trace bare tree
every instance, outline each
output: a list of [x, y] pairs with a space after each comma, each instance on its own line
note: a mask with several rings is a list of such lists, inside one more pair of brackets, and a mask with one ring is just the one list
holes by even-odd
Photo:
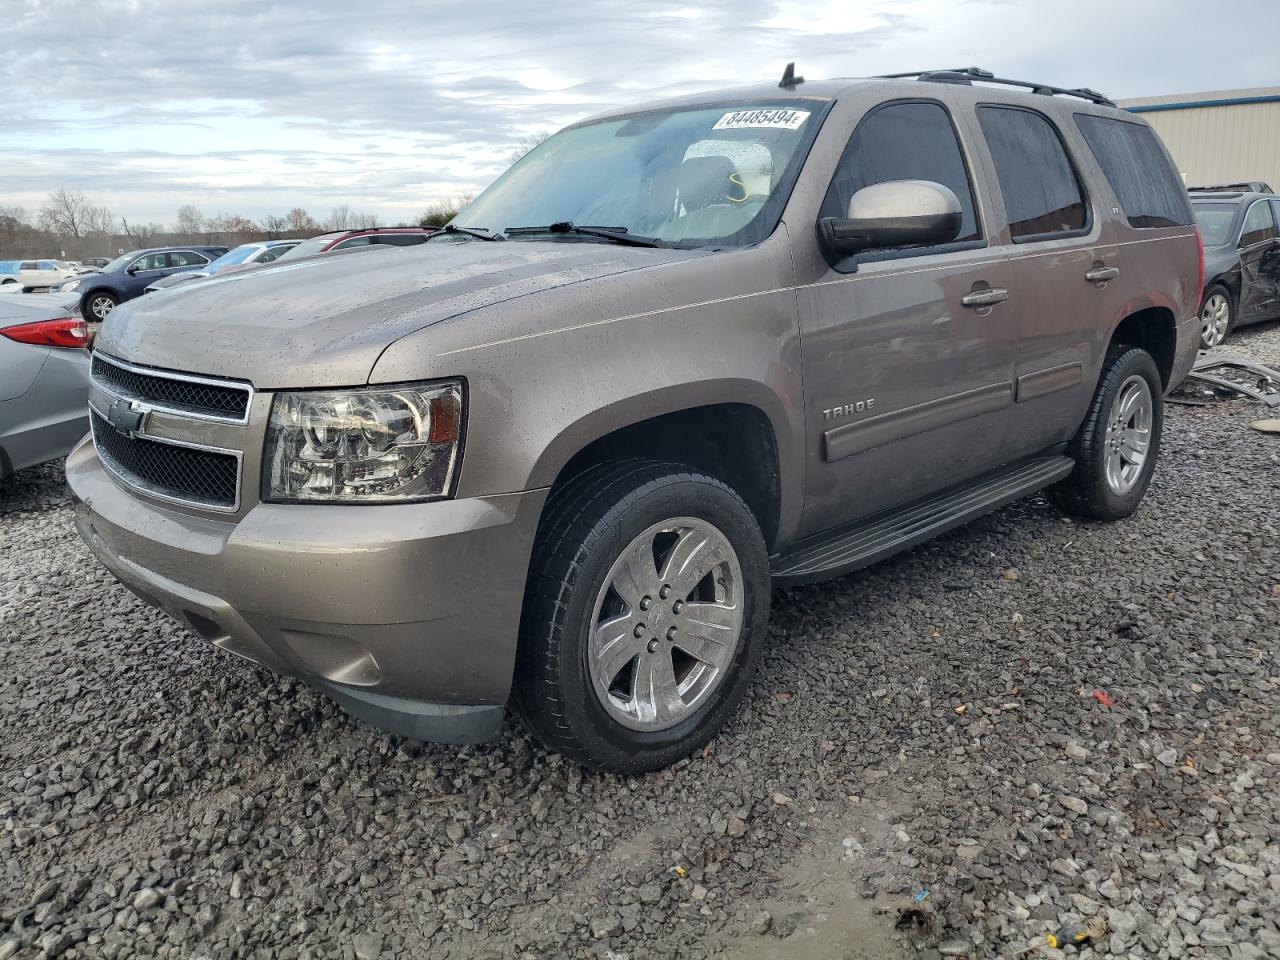
[[107, 207], [90, 206], [85, 209], [83, 220], [85, 233], [101, 235], [117, 233], [117, 217]]
[[518, 161], [526, 154], [539, 145], [549, 137], [550, 133], [546, 131], [542, 131], [537, 133], [527, 136], [520, 140], [516, 146], [509, 155], [509, 163], [513, 164]]
[[261, 231], [269, 235], [269, 237], [275, 237], [288, 231], [290, 227], [288, 218], [276, 215], [266, 215], [260, 220], [259, 225]]
[[40, 223], [43, 228], [58, 236], [79, 238], [85, 231], [87, 212], [91, 206], [84, 194], [78, 191], [69, 191], [63, 188], [50, 195], [46, 204], [40, 211]]
[[286, 216], [290, 231], [316, 233], [321, 228], [308, 212], [301, 208], [293, 208]]
[[333, 209], [323, 225], [324, 229], [334, 231], [351, 229], [352, 213], [350, 206], [346, 204], [342, 204]]
[[199, 236], [205, 223], [205, 218], [201, 211], [193, 205], [184, 205], [178, 208], [176, 216], [176, 232], [184, 235], [189, 239]]
[[441, 227], [449, 222], [464, 208], [472, 201], [470, 193], [447, 201], [434, 201], [418, 219], [418, 225], [424, 227]]
[[380, 219], [376, 214], [370, 213], [353, 213], [351, 219], [351, 224], [350, 229], [374, 229], [380, 226]]
[[125, 233], [129, 238], [133, 246], [137, 248], [152, 246], [158, 237], [166, 233], [163, 225], [156, 223], [139, 224], [131, 227], [126, 219], [122, 217], [121, 222]]
[[0, 205], [0, 219], [11, 223], [26, 226], [30, 226], [31, 224], [25, 208], [18, 205], [8, 206]]

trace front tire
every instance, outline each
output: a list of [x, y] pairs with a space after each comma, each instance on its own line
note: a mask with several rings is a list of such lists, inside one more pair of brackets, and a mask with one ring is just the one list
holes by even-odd
[[571, 480], [549, 503], [535, 543], [523, 613], [514, 705], [542, 744], [588, 766], [626, 774], [661, 768], [699, 748], [718, 731], [745, 694], [767, 626], [770, 585], [767, 552], [759, 525], [742, 499], [721, 481], [681, 465], [638, 460], [598, 466]]
[[1227, 288], [1220, 284], [1212, 284], [1206, 291], [1200, 310], [1201, 340], [1201, 350], [1208, 350], [1221, 344], [1231, 332], [1234, 325], [1234, 309], [1230, 293]]
[[1073, 473], [1047, 490], [1050, 500], [1066, 514], [1086, 519], [1115, 520], [1130, 516], [1138, 507], [1147, 491], [1158, 455], [1163, 423], [1163, 384], [1152, 356], [1142, 349], [1123, 345], [1109, 350], [1101, 376], [1084, 421], [1067, 451], [1077, 461]]
[[118, 305], [119, 301], [113, 294], [103, 291], [94, 291], [82, 299], [82, 314], [88, 322], [99, 322], [104, 321], [114, 308]]

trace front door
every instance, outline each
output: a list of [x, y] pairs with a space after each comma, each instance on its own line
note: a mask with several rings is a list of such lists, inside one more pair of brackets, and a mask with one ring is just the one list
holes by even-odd
[[1241, 265], [1241, 286], [1238, 308], [1238, 323], [1248, 323], [1268, 318], [1274, 313], [1278, 297], [1277, 282], [1280, 278], [1280, 249], [1277, 242], [1277, 228], [1271, 203], [1264, 199], [1253, 201], [1244, 218], [1239, 242]]
[[124, 284], [126, 299], [141, 295], [144, 291], [146, 286], [168, 273], [168, 254], [163, 252], [156, 252], [142, 255], [129, 267]]
[[809, 535], [946, 488], [998, 464], [1010, 405], [1016, 340], [1011, 267], [1005, 255], [988, 247], [966, 155], [947, 107], [933, 99], [889, 102], [870, 111], [854, 130], [823, 203], [821, 216], [843, 216], [855, 191], [879, 182], [909, 179], [934, 181], [951, 189], [960, 201], [964, 217], [957, 241], [935, 247], [874, 250], [831, 265], [814, 282], [801, 284], [799, 294], [809, 466], [801, 535]]

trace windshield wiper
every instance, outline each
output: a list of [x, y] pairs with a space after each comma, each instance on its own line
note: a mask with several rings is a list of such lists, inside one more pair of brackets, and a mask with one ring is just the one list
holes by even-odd
[[456, 226], [452, 224], [448, 224], [435, 233], [428, 235], [425, 242], [441, 235], [460, 235], [486, 241], [496, 241], [506, 239], [500, 234], [491, 235], [476, 229]]
[[669, 246], [660, 239], [627, 233], [627, 227], [578, 226], [569, 221], [560, 221], [544, 226], [528, 226], [507, 228], [505, 232], [507, 236], [531, 235], [545, 233], [557, 233], [583, 235], [602, 238], [625, 245], [660, 248]]

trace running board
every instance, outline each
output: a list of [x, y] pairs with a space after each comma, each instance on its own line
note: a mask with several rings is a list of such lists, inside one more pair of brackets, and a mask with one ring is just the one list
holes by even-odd
[[772, 558], [772, 580], [778, 587], [818, 581], [850, 572], [869, 565], [1040, 490], [1070, 474], [1076, 462], [1066, 456], [1050, 456], [1026, 461], [995, 474], [989, 474], [938, 495], [869, 518], [802, 542], [788, 553]]

